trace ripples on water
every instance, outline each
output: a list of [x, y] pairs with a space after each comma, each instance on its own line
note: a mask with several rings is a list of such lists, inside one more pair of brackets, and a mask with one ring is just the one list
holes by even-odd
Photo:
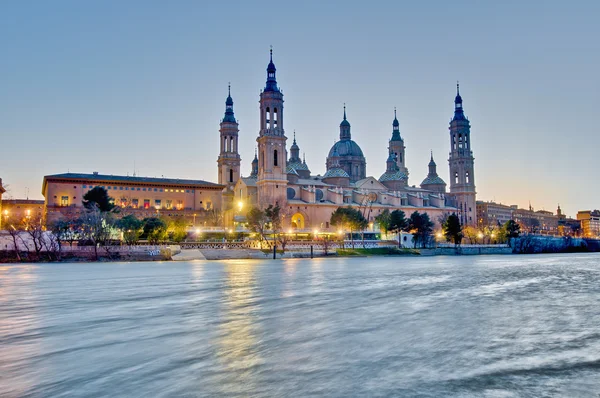
[[600, 392], [600, 255], [541, 255], [472, 257], [316, 259], [175, 263], [57, 264], [0, 266], [0, 397], [126, 396], [289, 397], [319, 396], [336, 397], [362, 396], [387, 397], [539, 397], [543, 396], [598, 397]]

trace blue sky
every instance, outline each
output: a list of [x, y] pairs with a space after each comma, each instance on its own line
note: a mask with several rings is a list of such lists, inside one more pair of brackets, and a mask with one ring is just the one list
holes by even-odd
[[264, 86], [269, 46], [273, 45], [278, 81], [285, 94], [285, 129], [289, 138], [296, 129], [298, 143], [312, 172], [323, 174], [327, 152], [338, 135], [344, 101], [354, 137], [367, 157], [367, 174], [378, 177], [384, 172], [394, 107], [398, 109], [401, 133], [404, 138], [411, 185], [418, 185], [426, 175], [430, 149], [434, 152], [440, 176], [448, 181], [448, 123], [452, 115], [456, 80], [460, 80], [465, 112], [472, 122], [472, 145], [475, 156], [478, 199], [555, 210], [558, 203], [573, 217], [578, 209], [600, 208], [600, 184], [596, 177], [600, 139], [596, 117], [600, 104], [600, 1], [523, 1], [486, 2], [476, 1], [381, 2], [319, 1], [288, 2], [116, 1], [86, 2], [53, 0], [0, 2], [0, 46], [3, 52], [0, 64], [0, 130], [3, 152], [0, 158], [0, 176], [10, 187], [9, 196], [23, 197], [28, 187], [30, 197], [40, 198], [43, 175], [69, 171], [133, 174], [134, 161], [139, 175], [217, 180], [218, 126], [223, 115], [228, 81], [232, 84], [235, 114], [240, 123], [240, 142], [243, 174], [249, 174], [258, 128], [258, 94]]

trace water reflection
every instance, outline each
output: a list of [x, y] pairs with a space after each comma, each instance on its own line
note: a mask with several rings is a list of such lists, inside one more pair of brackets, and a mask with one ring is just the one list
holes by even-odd
[[252, 262], [240, 261], [230, 261], [225, 266], [225, 277], [224, 300], [221, 328], [218, 339], [218, 357], [220, 361], [227, 369], [226, 373], [236, 375], [235, 380], [227, 379], [219, 382], [224, 394], [242, 394], [246, 391], [255, 391], [258, 381], [256, 367], [262, 362], [257, 345], [256, 301], [257, 301], [255, 267]]
[[37, 383], [33, 360], [41, 352], [37, 331], [39, 327], [38, 297], [36, 293], [36, 285], [37, 277], [33, 266], [0, 266], [0, 396], [23, 396], [30, 392]]

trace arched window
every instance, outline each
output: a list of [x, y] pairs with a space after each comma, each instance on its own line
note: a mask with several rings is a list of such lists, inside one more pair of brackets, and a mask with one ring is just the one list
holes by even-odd
[[233, 182], [233, 169], [230, 169], [229, 172], [229, 181], [232, 182]]
[[276, 150], [274, 150], [273, 155], [273, 164], [274, 166], [278, 166], [278, 151]]
[[459, 134], [458, 145], [459, 148], [463, 148], [463, 141], [462, 136], [463, 135]]
[[465, 180], [467, 184], [471, 181], [469, 181], [470, 178], [468, 170], [465, 174]]
[[270, 122], [270, 108], [268, 107], [267, 106], [265, 114], [266, 120], [266, 127], [269, 128]]
[[458, 172], [455, 172], [455, 184], [458, 184], [459, 180], [459, 176]]
[[277, 126], [278, 118], [277, 108], [274, 108], [273, 119], [275, 128]]

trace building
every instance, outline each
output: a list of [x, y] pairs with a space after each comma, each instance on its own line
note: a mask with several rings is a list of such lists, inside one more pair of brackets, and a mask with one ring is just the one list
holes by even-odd
[[[257, 139], [258, 149], [252, 164], [252, 173], [247, 177], [240, 177], [235, 184], [232, 203], [226, 208], [226, 223], [244, 220], [246, 211], [254, 206], [280, 205], [284, 218], [284, 227], [299, 230], [328, 230], [331, 215], [338, 207], [347, 205], [359, 208], [370, 222], [383, 211], [401, 209], [409, 216], [413, 211], [426, 212], [434, 222], [439, 222], [440, 216], [456, 212], [465, 224], [476, 225], [476, 195], [474, 179], [474, 159], [471, 147], [470, 124], [463, 111], [463, 102], [457, 87], [454, 116], [450, 123], [450, 147], [449, 168], [451, 179], [450, 192], [446, 192], [446, 183], [437, 175], [437, 166], [431, 154], [428, 177], [417, 187], [408, 185], [409, 170], [406, 166], [406, 146], [400, 132], [396, 111], [392, 123], [392, 132], [387, 148], [386, 172], [378, 179], [367, 174], [366, 160], [358, 143], [352, 140], [351, 125], [344, 106], [338, 141], [331, 147], [325, 160], [326, 170], [325, 175], [312, 175], [305, 160], [299, 157], [300, 150], [295, 133], [289, 156], [286, 147], [287, 138], [284, 130], [283, 94], [277, 84], [275, 67], [271, 50], [266, 83], [259, 100], [260, 126]], [[238, 159], [237, 149], [231, 157]], [[229, 110], [226, 103], [226, 117]]]
[[211, 225], [213, 216], [211, 210], [221, 211], [222, 201], [222, 192], [226, 186], [199, 180], [194, 180], [104, 175], [95, 172], [91, 174], [68, 173], [44, 176], [42, 191], [44, 198], [44, 213], [47, 223], [62, 217], [76, 217], [84, 210], [82, 202], [83, 196], [94, 187], [101, 187], [106, 189], [110, 197], [114, 199], [115, 205], [121, 207], [121, 215], [134, 214], [139, 218], [155, 216], [184, 217], [193, 225]]
[[491, 202], [477, 201], [476, 204], [478, 221], [477, 223], [479, 227], [493, 227], [503, 225], [509, 220], [513, 219], [513, 212], [516, 206], [510, 206]]
[[11, 222], [19, 223], [26, 218], [37, 219], [42, 219], [44, 214], [44, 200], [19, 199], [4, 199], [2, 206], [2, 216], [7, 223], [10, 219]]
[[585, 210], [577, 212], [577, 218], [580, 222], [582, 233], [584, 237], [600, 237], [600, 210]]
[[519, 209], [513, 206], [513, 220], [519, 224], [523, 232], [539, 234], [555, 235], [559, 234], [558, 227], [559, 216], [553, 214], [552, 212], [543, 210], [535, 211], [530, 205], [529, 209]]
[[474, 165], [474, 159], [471, 147], [470, 132], [470, 123], [468, 119], [464, 114], [462, 98], [459, 91], [459, 85], [457, 82], [457, 94], [455, 98], [455, 111], [449, 127], [451, 140], [450, 145], [451, 150], [449, 156], [450, 178], [450, 193], [455, 200], [459, 210], [459, 216], [463, 225], [476, 225], [477, 220], [476, 211], [476, 199]]

